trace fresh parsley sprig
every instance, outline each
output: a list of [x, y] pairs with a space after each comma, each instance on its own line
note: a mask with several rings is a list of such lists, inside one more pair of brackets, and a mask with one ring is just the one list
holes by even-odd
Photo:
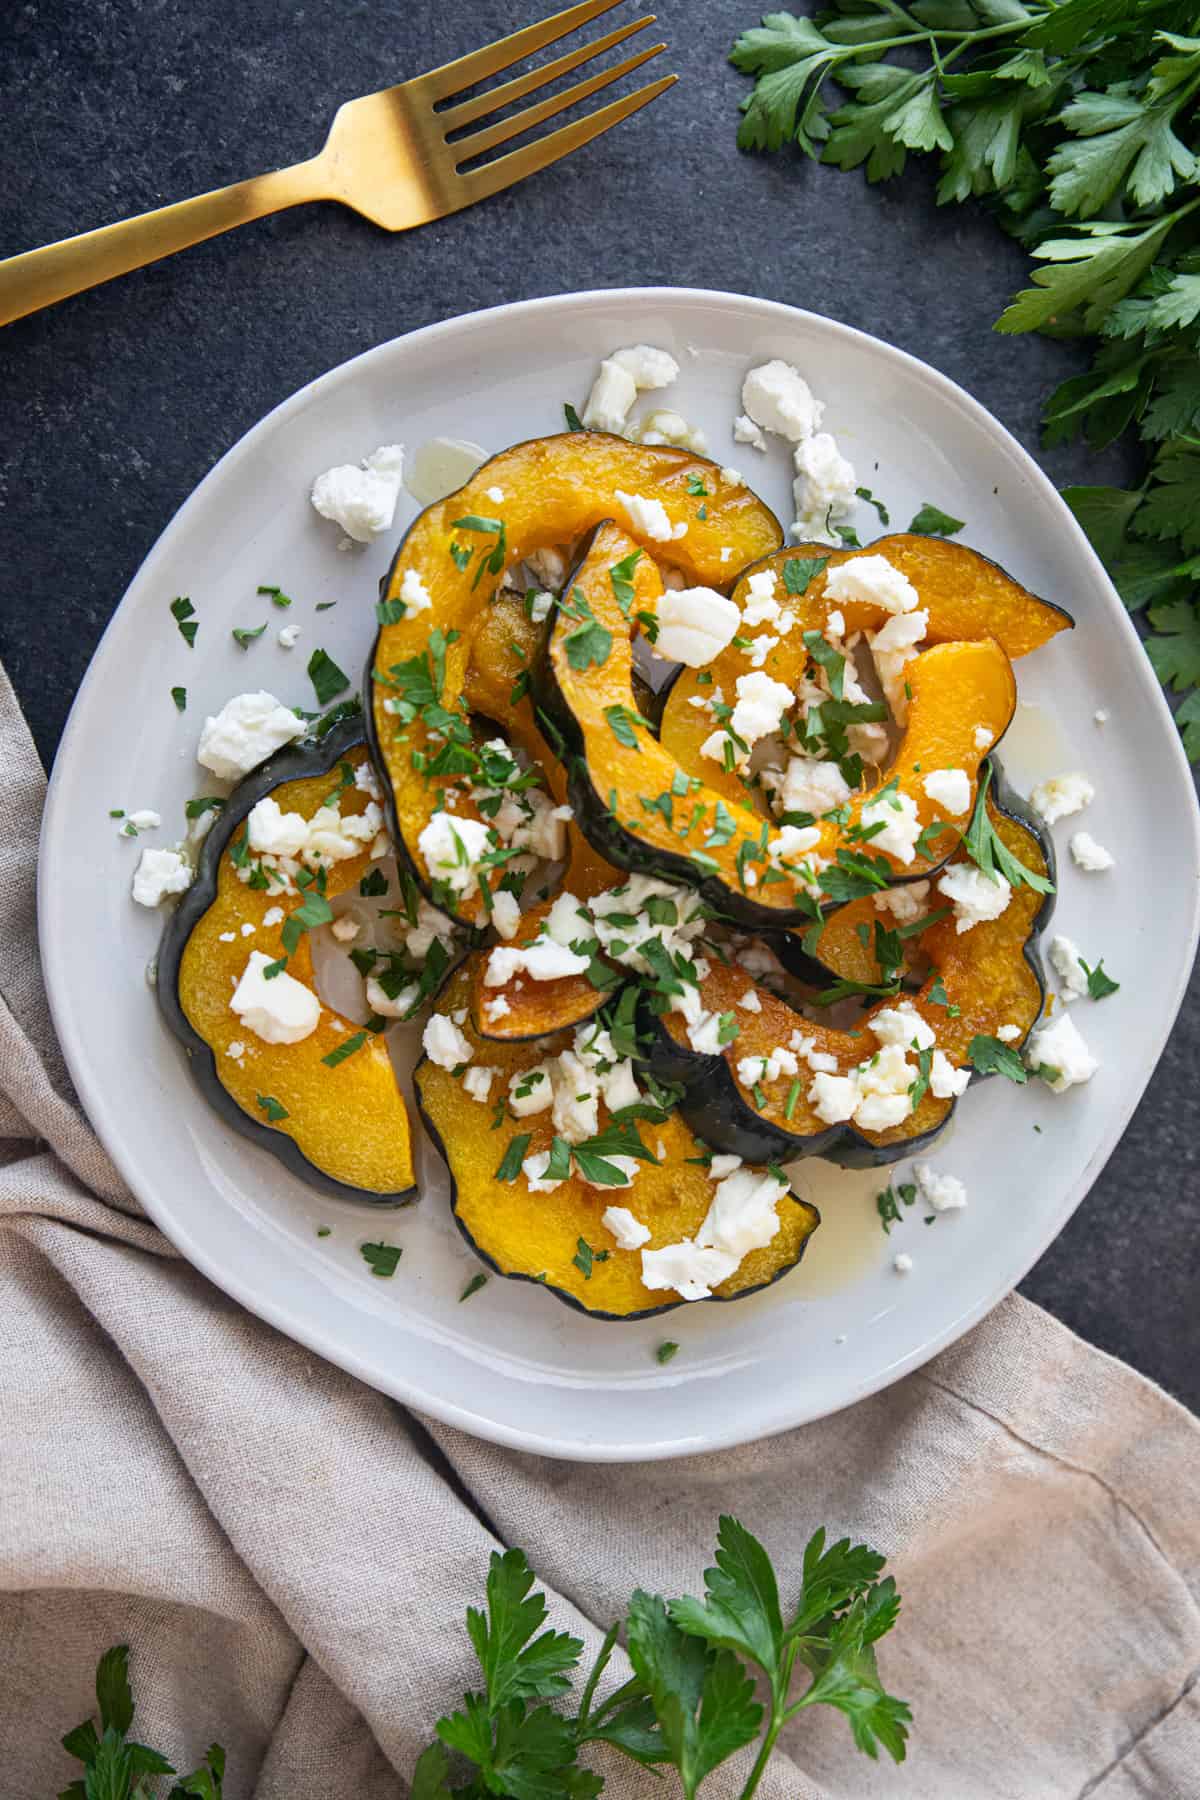
[[[420, 1757], [412, 1778], [412, 1800], [443, 1800], [486, 1794], [528, 1800], [596, 1800], [606, 1783], [579, 1761], [589, 1744], [607, 1744], [646, 1768], [674, 1768], [684, 1800], [693, 1800], [711, 1772], [758, 1739], [759, 1750], [741, 1791], [741, 1800], [755, 1795], [782, 1729], [809, 1707], [825, 1703], [846, 1715], [858, 1748], [874, 1759], [882, 1747], [896, 1762], [904, 1761], [910, 1708], [882, 1687], [874, 1644], [895, 1625], [901, 1601], [877, 1551], [844, 1538], [829, 1546], [822, 1528], [807, 1543], [796, 1603], [786, 1617], [771, 1560], [761, 1543], [733, 1517], [721, 1518], [714, 1566], [706, 1571], [704, 1598], [668, 1599], [639, 1590], [633, 1594], [623, 1626], [633, 1675], [600, 1700], [596, 1697], [617, 1645], [621, 1625], [611, 1627], [582, 1686], [576, 1711], [559, 1710], [582, 1667], [582, 1640], [547, 1626], [548, 1610], [523, 1553], [516, 1548], [491, 1556], [485, 1609], [468, 1608], [467, 1629], [482, 1673], [482, 1690], [464, 1694], [461, 1708], [437, 1721], [437, 1739]], [[451, 1753], [466, 1760], [471, 1774], [455, 1786]], [[795, 1692], [798, 1669], [808, 1671], [809, 1683]], [[756, 1697], [760, 1681], [768, 1704]]]
[[[135, 1708], [128, 1676], [129, 1646], [117, 1644], [101, 1657], [95, 1676], [100, 1732], [89, 1717], [61, 1739], [64, 1749], [84, 1764], [84, 1775], [61, 1792], [57, 1800], [147, 1800], [159, 1791], [156, 1777], [177, 1775], [174, 1765], [154, 1749], [129, 1739]], [[210, 1745], [200, 1766], [171, 1786], [167, 1800], [222, 1800], [226, 1753], [219, 1744]]]

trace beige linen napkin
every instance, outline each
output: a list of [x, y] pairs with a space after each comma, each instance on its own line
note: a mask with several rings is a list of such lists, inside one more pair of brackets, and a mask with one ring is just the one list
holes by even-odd
[[[53, 1037], [38, 969], [32, 893], [44, 780], [10, 688], [0, 672], [0, 1791], [7, 1800], [45, 1800], [78, 1772], [56, 1740], [91, 1710], [94, 1662], [113, 1641], [132, 1644], [138, 1734], [189, 1768], [215, 1737], [230, 1751], [229, 1800], [398, 1800], [434, 1721], [473, 1678], [462, 1614], [478, 1598], [495, 1538], [524, 1547], [550, 1591], [554, 1622], [595, 1640], [638, 1583], [666, 1592], [695, 1591], [722, 1510], [733, 1510], [767, 1542], [787, 1585], [814, 1525], [863, 1536], [887, 1552], [905, 1598], [900, 1627], [881, 1647], [886, 1680], [915, 1707], [910, 1758], [901, 1770], [860, 1758], [838, 1716], [802, 1719], [761, 1789], [764, 1800], [839, 1800], [888, 1794], [914, 1800], [1194, 1800], [1200, 1793], [1200, 1425], [1158, 1390], [1015, 1297], [927, 1369], [842, 1415], [753, 1446], [671, 1464], [593, 1469], [520, 1456], [413, 1417], [250, 1317], [193, 1271], [142, 1216], [78, 1111]], [[613, 1800], [646, 1800], [678, 1790], [626, 1764], [604, 1766]], [[727, 1775], [702, 1792], [730, 1800], [740, 1785]]]

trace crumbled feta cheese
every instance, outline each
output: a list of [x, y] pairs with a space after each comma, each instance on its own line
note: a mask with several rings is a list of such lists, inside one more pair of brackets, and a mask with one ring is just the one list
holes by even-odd
[[923, 1016], [908, 1001], [896, 1006], [883, 1008], [868, 1017], [865, 1022], [872, 1033], [881, 1044], [907, 1046], [914, 1044], [918, 1050], [932, 1047], [935, 1042], [935, 1033]]
[[974, 744], [976, 748], [982, 751], [988, 750], [994, 742], [994, 734], [988, 726], [978, 725], [974, 729]]
[[902, 614], [916, 611], [919, 606], [919, 594], [908, 577], [882, 554], [853, 556], [826, 571], [825, 596], [836, 604], [855, 603], [878, 606], [890, 614]]
[[507, 998], [503, 995], [498, 995], [493, 999], [485, 1004], [484, 1011], [489, 1022], [494, 1023], [511, 1013], [511, 1006]]
[[311, 504], [321, 516], [338, 524], [350, 539], [365, 543], [391, 527], [403, 479], [404, 450], [399, 444], [378, 448], [359, 465], [339, 465], [318, 476], [311, 491]]
[[581, 421], [585, 428], [621, 435], [627, 418], [637, 398], [637, 385], [631, 373], [615, 360], [606, 358], [602, 360], [581, 416]]
[[471, 1099], [483, 1104], [488, 1100], [493, 1080], [499, 1077], [501, 1071], [494, 1066], [477, 1065], [467, 1069], [463, 1078], [463, 1090]]
[[406, 618], [432, 608], [432, 597], [421, 575], [414, 567], [405, 568], [398, 597]]
[[840, 452], [833, 437], [827, 433], [818, 433], [806, 441], [797, 444], [794, 454], [795, 477], [792, 493], [796, 510], [793, 532], [797, 540], [809, 539], [832, 543], [838, 541], [832, 528], [853, 510], [857, 502], [857, 479], [853, 466]]
[[380, 982], [373, 976], [367, 976], [365, 987], [366, 1003], [371, 1012], [385, 1018], [404, 1019], [414, 1009], [420, 998], [419, 983], [413, 981], [398, 991], [394, 996], [389, 994]]
[[821, 830], [819, 826], [803, 827], [784, 825], [776, 837], [769, 840], [768, 852], [771, 857], [778, 860], [804, 856], [821, 841]]
[[737, 1000], [736, 1004], [739, 1008], [756, 1013], [760, 1013], [762, 1009], [761, 999], [756, 989], [751, 987]]
[[1021, 1027], [1014, 1023], [1006, 1023], [998, 1028], [996, 1035], [999, 1041], [1006, 1044], [1015, 1042], [1021, 1038], [1023, 1034]]
[[913, 1256], [906, 1252], [897, 1252], [893, 1259], [893, 1267], [898, 1274], [906, 1274], [912, 1271], [914, 1264]]
[[471, 1045], [452, 1018], [447, 1015], [433, 1013], [427, 1021], [422, 1036], [422, 1046], [425, 1053], [432, 1062], [445, 1069], [451, 1070], [471, 1060], [473, 1053]]
[[842, 775], [837, 763], [796, 755], [788, 758], [781, 785], [774, 790], [773, 798], [777, 809], [784, 812], [803, 811], [819, 816], [845, 803], [850, 797], [852, 791]]
[[281, 628], [277, 635], [277, 640], [280, 646], [285, 649], [293, 649], [301, 633], [301, 628], [292, 623]]
[[237, 941], [237, 934], [232, 931], [226, 931], [219, 934], [218, 941], [225, 943], [232, 943]]
[[627, 1250], [637, 1250], [650, 1241], [652, 1231], [634, 1216], [629, 1209], [619, 1206], [608, 1206], [602, 1215], [602, 1223], [615, 1239], [619, 1248]]
[[1095, 790], [1087, 776], [1080, 772], [1072, 771], [1048, 779], [1034, 787], [1030, 797], [1031, 802], [1048, 825], [1082, 810], [1094, 798]]
[[854, 1071], [860, 1098], [854, 1112], [854, 1122], [865, 1130], [885, 1130], [901, 1123], [912, 1112], [912, 1097], [910, 1093], [917, 1071], [907, 1060], [903, 1046], [885, 1043], [875, 1056]]
[[157, 907], [166, 897], [183, 893], [191, 884], [194, 878], [192, 869], [186, 860], [174, 849], [143, 849], [132, 883], [132, 897], [138, 904], [148, 907]]
[[658, 635], [653, 649], [659, 657], [698, 668], [714, 660], [728, 645], [738, 630], [741, 616], [734, 602], [710, 588], [702, 586], [664, 592], [657, 605]]
[[241, 1040], [233, 1040], [227, 1047], [225, 1054], [232, 1059], [240, 1063], [246, 1055], [247, 1045]]
[[266, 691], [238, 695], [227, 702], [218, 715], [207, 718], [201, 732], [197, 760], [222, 780], [235, 781], [248, 774], [275, 751], [303, 735], [307, 725], [292, 709], [284, 706]]
[[865, 803], [861, 813], [862, 826], [869, 829], [877, 825], [884, 826], [870, 841], [871, 850], [891, 855], [904, 866], [915, 859], [915, 845], [922, 829], [916, 805], [910, 795], [895, 790]]
[[444, 811], [434, 814], [418, 836], [418, 847], [432, 879], [443, 881], [454, 895], [465, 898], [477, 890], [479, 862], [489, 847], [489, 829], [483, 822], [466, 818], [456, 819]]
[[553, 1122], [556, 1133], [573, 1145], [597, 1134], [599, 1097], [596, 1074], [573, 1051], [565, 1050], [555, 1060], [553, 1076]]
[[548, 591], [540, 590], [533, 593], [529, 601], [530, 618], [532, 623], [542, 623], [547, 618], [554, 603], [554, 595]]
[[767, 1055], [753, 1055], [741, 1058], [737, 1064], [737, 1078], [743, 1086], [751, 1088], [761, 1082], [773, 1082], [783, 1075], [794, 1077], [798, 1072], [797, 1056], [789, 1049], [775, 1048]]
[[548, 1109], [553, 1104], [553, 1063], [547, 1059], [530, 1069], [514, 1073], [509, 1080], [508, 1104], [511, 1111], [516, 1117], [527, 1117]]
[[946, 813], [952, 817], [963, 816], [971, 807], [971, 782], [964, 769], [957, 768], [934, 771], [924, 777], [923, 788], [928, 797]]
[[[815, 398], [796, 368], [780, 359], [775, 359], [749, 371], [743, 382], [741, 398], [744, 412], [753, 424], [796, 442], [810, 437], [818, 428], [824, 408]], [[743, 433], [739, 441], [754, 441]]]
[[813, 1073], [824, 1073], [835, 1074], [838, 1069], [838, 1061], [836, 1057], [818, 1049], [816, 1039], [798, 1030], [792, 1032], [789, 1042], [789, 1048], [802, 1058]]
[[744, 412], [735, 418], [733, 429], [733, 436], [736, 442], [749, 444], [760, 451], [765, 452], [767, 448], [766, 439], [762, 429]]
[[774, 570], [768, 568], [757, 571], [750, 576], [747, 583], [747, 598], [743, 610], [743, 622], [748, 628], [767, 622], [773, 623], [779, 619], [781, 610], [776, 597], [778, 582]]
[[713, 1288], [734, 1273], [738, 1265], [738, 1258], [715, 1249], [699, 1247], [694, 1241], [686, 1240], [654, 1250], [641, 1250], [643, 1285], [652, 1291], [674, 1290], [686, 1301], [708, 1298]]
[[491, 486], [485, 490], [486, 496], [491, 503], [498, 505], [503, 502], [505, 496], [504, 491], [497, 486]]
[[808, 1099], [820, 1119], [828, 1125], [850, 1121], [860, 1100], [858, 1083], [853, 1074], [845, 1076], [822, 1072], [817, 1072], [808, 1093]]
[[921, 1199], [933, 1212], [938, 1213], [964, 1209], [967, 1204], [967, 1191], [962, 1181], [951, 1175], [940, 1173], [926, 1162], [919, 1162], [913, 1165], [912, 1174]]
[[274, 1044], [290, 1044], [303, 1041], [318, 1027], [321, 1011], [319, 1000], [310, 988], [284, 971], [269, 979], [263, 973], [273, 960], [255, 950], [250, 956], [230, 1001], [230, 1008], [262, 1041]]
[[1076, 998], [1084, 997], [1089, 993], [1088, 977], [1077, 946], [1072, 940], [1064, 935], [1057, 935], [1052, 938], [1049, 948], [1050, 961], [1059, 979], [1061, 998], [1067, 1003]]
[[761, 1169], [743, 1167], [733, 1172], [718, 1183], [707, 1214], [695, 1238], [698, 1247], [716, 1249], [735, 1258], [738, 1263], [753, 1250], [764, 1247], [774, 1239], [780, 1227], [777, 1211], [778, 1202], [787, 1190], [787, 1180]]
[[675, 382], [679, 375], [679, 364], [666, 350], [642, 344], [620, 348], [607, 359], [629, 374], [639, 392], [665, 388]]
[[723, 1047], [720, 1037], [721, 1017], [718, 1013], [701, 1012], [697, 1019], [688, 1021], [688, 1036], [690, 1045], [697, 1054], [708, 1055], [720, 1054]]
[[526, 1158], [522, 1164], [522, 1170], [530, 1193], [545, 1193], [552, 1192], [562, 1185], [565, 1178], [547, 1179], [546, 1174], [550, 1161], [550, 1151], [540, 1151]]
[[1098, 725], [1102, 726], [1108, 722], [1110, 716], [1107, 710], [1103, 709], [1097, 709], [1094, 713], [1094, 722]]
[[931, 1060], [930, 1077], [930, 1088], [935, 1098], [958, 1098], [966, 1091], [971, 1079], [970, 1067], [956, 1068], [942, 1050], [936, 1049]]
[[642, 1096], [635, 1079], [633, 1062], [627, 1058], [616, 1063], [614, 1067], [602, 1074], [601, 1085], [605, 1103], [611, 1113], [617, 1113], [628, 1107], [640, 1104]]
[[262, 921], [264, 927], [272, 927], [282, 922], [285, 916], [283, 907], [274, 904], [264, 913]]
[[732, 559], [733, 551], [731, 546], [722, 546], [720, 549], [720, 559], [721, 563], [727, 563]]
[[940, 877], [937, 884], [939, 892], [952, 903], [956, 924], [956, 933], [961, 935], [979, 924], [999, 918], [1008, 907], [1012, 894], [1011, 884], [998, 871], [993, 875], [986, 874], [972, 864], [964, 862], [952, 865]]
[[769, 654], [780, 641], [777, 635], [759, 635], [743, 652], [753, 668], [762, 669]]
[[149, 808], [127, 813], [122, 830], [122, 835], [132, 835], [124, 827], [132, 827], [134, 833], [156, 829], [161, 826], [161, 816]]
[[755, 672], [736, 678], [737, 700], [729, 723], [731, 730], [750, 747], [761, 738], [777, 731], [784, 716], [793, 703], [794, 697], [788, 686], [762, 673]]
[[647, 446], [662, 444], [685, 448], [697, 454], [707, 454], [707, 437], [701, 428], [693, 425], [677, 412], [669, 409], [656, 409], [646, 416], [630, 435], [635, 435], [638, 441]]
[[727, 485], [738, 486], [745, 485], [744, 477], [739, 470], [731, 466], [722, 466], [719, 471], [720, 480]]
[[662, 503], [659, 498], [627, 493], [617, 488], [614, 494], [615, 499], [624, 507], [631, 528], [634, 532], [658, 542], [667, 542], [674, 536], [671, 522]]
[[1026, 1065], [1033, 1071], [1041, 1068], [1054, 1069], [1059, 1073], [1047, 1083], [1053, 1092], [1062, 1093], [1072, 1086], [1089, 1081], [1099, 1066], [1098, 1060], [1089, 1051], [1070, 1014], [1064, 1010], [1034, 1031], [1025, 1050]]
[[524, 973], [537, 982], [555, 980], [583, 973], [589, 967], [589, 958], [578, 954], [547, 936], [540, 936], [523, 945], [500, 945], [491, 951], [484, 977], [485, 986], [504, 987], [516, 974]]
[[501, 938], [511, 940], [516, 934], [520, 926], [521, 914], [519, 903], [515, 895], [508, 890], [500, 889], [492, 896], [491, 920]]
[[1115, 864], [1115, 859], [1110, 852], [1088, 833], [1080, 831], [1074, 834], [1070, 840], [1070, 851], [1073, 860], [1080, 869], [1089, 872], [1101, 872], [1112, 868]]
[[333, 936], [339, 943], [351, 943], [358, 936], [361, 928], [359, 922], [349, 915], [343, 915], [332, 920], [331, 931]]
[[931, 885], [930, 881], [924, 880], [895, 886], [872, 896], [876, 911], [889, 911], [899, 925], [914, 922], [924, 912]]

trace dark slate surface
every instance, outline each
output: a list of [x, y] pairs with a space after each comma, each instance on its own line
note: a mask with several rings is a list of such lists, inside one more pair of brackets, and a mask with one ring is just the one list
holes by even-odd
[[[966, 385], [1032, 450], [1042, 395], [1076, 365], [1069, 346], [993, 335], [990, 323], [1022, 276], [1022, 258], [980, 212], [935, 210], [924, 171], [884, 190], [786, 157], [752, 161], [735, 151], [736, 105], [745, 85], [723, 60], [735, 32], [756, 20], [755, 0], [662, 0], [662, 29], [683, 82], [648, 111], [578, 157], [480, 209], [395, 238], [336, 208], [305, 208], [242, 230], [7, 329], [0, 340], [4, 430], [0, 459], [0, 645], [47, 763], [103, 625], [157, 534], [213, 461], [271, 406], [317, 374], [381, 340], [454, 313], [517, 298], [595, 286], [664, 282], [747, 291], [807, 306], [904, 346]], [[256, 0], [194, 0], [186, 7], [104, 0], [29, 0], [0, 10], [0, 100], [8, 164], [21, 178], [0, 183], [0, 256], [314, 153], [337, 102], [450, 59], [537, 16], [537, 0], [477, 0], [469, 10], [417, 0], [340, 0], [335, 8]], [[1140, 1109], [1092, 1194], [1022, 1287], [1068, 1324], [1200, 1408], [1200, 1088], [1200, 983], [1194, 975], [1188, 1003]], [[1042, 459], [1056, 480], [1113, 478], [1075, 450]]]

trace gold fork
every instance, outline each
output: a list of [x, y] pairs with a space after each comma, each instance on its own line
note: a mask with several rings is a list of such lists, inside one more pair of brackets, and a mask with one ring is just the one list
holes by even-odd
[[610, 10], [621, 0], [585, 1], [412, 80], [345, 103], [338, 109], [323, 150], [313, 159], [0, 261], [0, 326], [234, 227], [313, 199], [339, 201], [389, 231], [406, 230], [467, 207], [549, 166], [605, 132], [665, 92], [678, 77], [664, 76], [524, 146], [469, 169], [463, 167], [632, 72], [667, 47], [659, 42], [561, 92], [449, 142], [449, 138], [574, 70], [655, 22], [649, 14], [486, 92], [447, 107], [445, 103]]

